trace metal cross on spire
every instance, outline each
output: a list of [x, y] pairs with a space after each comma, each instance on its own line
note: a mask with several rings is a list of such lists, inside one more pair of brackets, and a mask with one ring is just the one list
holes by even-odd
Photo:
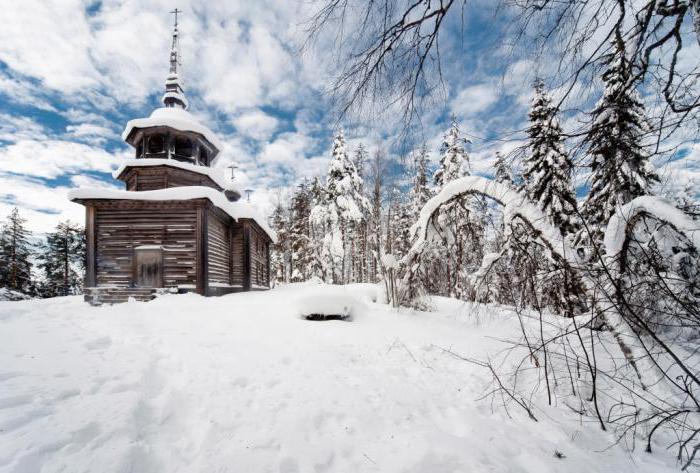
[[174, 9], [174, 10], [170, 12], [170, 13], [174, 14], [175, 20], [174, 26], [176, 30], [177, 29], [178, 23], [178, 14], [183, 12], [177, 8]]
[[166, 107], [178, 107], [184, 109], [188, 109], [188, 102], [185, 96], [182, 78], [180, 77], [181, 69], [179, 46], [178, 14], [183, 12], [177, 8], [170, 12], [175, 15], [175, 20], [172, 38], [172, 44], [170, 54], [170, 67], [169, 74], [166, 80], [166, 90], [162, 100]]

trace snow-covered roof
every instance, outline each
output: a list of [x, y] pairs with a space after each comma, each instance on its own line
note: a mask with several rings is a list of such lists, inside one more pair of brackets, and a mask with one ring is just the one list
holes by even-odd
[[229, 202], [221, 192], [210, 187], [200, 186], [185, 186], [179, 187], [148, 191], [131, 191], [97, 188], [82, 188], [71, 190], [68, 194], [68, 198], [72, 201], [83, 199], [104, 199], [150, 201], [181, 200], [188, 200], [202, 198], [207, 198], [215, 205], [235, 220], [242, 219], [252, 219], [266, 232], [273, 242], [277, 241], [276, 233], [268, 226], [266, 219], [259, 214], [258, 209], [246, 201]]
[[113, 178], [118, 179], [127, 167], [141, 167], [164, 166], [168, 166], [193, 172], [207, 176], [225, 191], [236, 191], [239, 195], [243, 195], [236, 183], [225, 178], [222, 170], [215, 168], [188, 163], [170, 159], [141, 158], [135, 159], [132, 158], [124, 161], [113, 173]]
[[[189, 102], [184, 93], [176, 92], [171, 92], [169, 91], [164, 93], [161, 100], [165, 103], [166, 99], [171, 98], [176, 99], [182, 101], [183, 105], [185, 109], [189, 107]], [[177, 85], [177, 79], [173, 79], [173, 85]]]
[[177, 130], [194, 132], [200, 134], [211, 143], [221, 152], [223, 146], [217, 137], [210, 129], [198, 122], [196, 118], [186, 110], [176, 107], [162, 107], [154, 110], [148, 118], [142, 118], [130, 120], [122, 134], [122, 139], [126, 140], [127, 138], [135, 128], [145, 128], [159, 126], [167, 126]]

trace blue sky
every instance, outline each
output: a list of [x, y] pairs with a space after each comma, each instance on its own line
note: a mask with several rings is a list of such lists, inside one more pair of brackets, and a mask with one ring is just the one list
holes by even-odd
[[[313, 2], [292, 0], [220, 1], [189, 0], [147, 1], [24, 0], [4, 3], [0, 43], [0, 217], [17, 205], [36, 232], [47, 231], [61, 219], [83, 220], [83, 207], [67, 201], [66, 192], [76, 186], [121, 186], [109, 173], [132, 151], [119, 137], [128, 119], [148, 116], [160, 103], [167, 71], [172, 19], [168, 12], [176, 6], [184, 11], [180, 19], [183, 72], [191, 111], [217, 133], [226, 146], [216, 166], [238, 165], [237, 178], [242, 186], [256, 190], [253, 199], [267, 209], [301, 178], [324, 173], [329, 158], [332, 135], [337, 123], [326, 94], [336, 66], [329, 37], [322, 37], [314, 48], [299, 52], [305, 36], [303, 21], [309, 17]], [[495, 13], [492, 1], [469, 2], [469, 9], [452, 13], [441, 39], [445, 82], [433, 105], [422, 111], [423, 127], [411, 136], [414, 143], [427, 142], [436, 161], [440, 137], [453, 113], [472, 139], [471, 152], [473, 172], [488, 175], [495, 150], [509, 151], [521, 144], [531, 90], [530, 86], [536, 74], [552, 78], [551, 87], [558, 87], [549, 62], [537, 62], [501, 41], [510, 19], [506, 13]], [[390, 112], [370, 119], [348, 119], [342, 122], [351, 150], [361, 141], [371, 150], [381, 146], [392, 155], [407, 147], [396, 141], [401, 126]], [[684, 181], [697, 174], [699, 147], [689, 144], [674, 159], [674, 169], [683, 169]], [[584, 107], [596, 99], [596, 90], [578, 94], [570, 107]], [[569, 113], [563, 121], [575, 121], [578, 115]]]

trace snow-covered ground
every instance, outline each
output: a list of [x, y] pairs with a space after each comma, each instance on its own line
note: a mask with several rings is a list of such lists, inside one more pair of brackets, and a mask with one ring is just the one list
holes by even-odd
[[480, 400], [492, 379], [487, 371], [449, 355], [443, 349], [481, 360], [504, 349], [503, 338], [518, 338], [518, 321], [508, 312], [439, 299], [434, 313], [399, 312], [372, 302], [372, 287], [350, 288], [362, 302], [352, 321], [306, 321], [299, 317], [298, 300], [309, 297], [310, 286], [286, 286], [274, 290], [206, 299], [195, 295], [169, 295], [149, 302], [92, 308], [76, 297], [0, 303], [0, 472], [341, 472], [650, 472], [679, 471], [670, 454], [660, 447], [648, 455], [639, 448], [631, 453], [614, 444], [614, 434], [601, 432], [594, 420], [576, 418], [567, 408], [538, 403], [536, 423], [514, 407], [507, 412], [489, 397]]

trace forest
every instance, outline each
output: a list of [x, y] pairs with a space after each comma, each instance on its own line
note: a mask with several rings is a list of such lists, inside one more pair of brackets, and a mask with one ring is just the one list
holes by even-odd
[[44, 298], [82, 294], [85, 263], [85, 236], [83, 227], [68, 220], [58, 224], [54, 231], [47, 233], [43, 239], [36, 238], [27, 227], [27, 220], [23, 218], [18, 209], [14, 208], [0, 227], [0, 300], [18, 300], [36, 297]]
[[[518, 317], [539, 318], [541, 331], [535, 338], [525, 330], [512, 347], [528, 348], [515, 371], [503, 372], [488, 361], [464, 360], [489, 367], [494, 375], [494, 395], [531, 413], [525, 391], [545, 390], [550, 404], [571, 395], [580, 402], [571, 411], [595, 418], [602, 430], [614, 430], [622, 441], [641, 435], [649, 452], [655, 435], [665, 429], [678, 439], [671, 446], [684, 470], [692, 465], [700, 448], [700, 375], [695, 354], [700, 334], [700, 207], [693, 184], [669, 192], [655, 163], [674, 154], [682, 143], [697, 143], [700, 103], [698, 56], [683, 62], [684, 52], [700, 43], [700, 1], [566, 1], [530, 0], [502, 2], [516, 18], [506, 41], [513, 45], [514, 56], [524, 49], [536, 60], [554, 61], [555, 67], [535, 81], [522, 145], [507, 153], [495, 153], [489, 176], [471, 174], [468, 132], [453, 118], [439, 149], [432, 149], [414, 138], [439, 89], [451, 80], [443, 75], [440, 36], [450, 16], [468, 13], [469, 1], [359, 2], [343, 0], [325, 1], [308, 24], [309, 40], [334, 44], [338, 63], [332, 90], [341, 120], [381, 115], [383, 109], [402, 116], [404, 135], [413, 148], [402, 157], [405, 176], [390, 183], [386, 176], [390, 161], [384, 147], [348, 149], [342, 129], [335, 136], [327, 177], [299, 183], [288, 203], [279, 202], [272, 219], [280, 237], [274, 253], [273, 275], [279, 283], [317, 279], [327, 283], [382, 282], [391, 305], [430, 311], [430, 294], [476, 302], [509, 306]], [[567, 102], [584, 89], [597, 98], [586, 111], [567, 109]], [[602, 377], [615, 383], [623, 394], [612, 400], [596, 387]], [[539, 374], [537, 386], [517, 386], [518, 377], [534, 368]], [[619, 348], [616, 353], [603, 348], [600, 337], [611, 332]], [[554, 330], [543, 321], [543, 313], [557, 314], [565, 321]]]

